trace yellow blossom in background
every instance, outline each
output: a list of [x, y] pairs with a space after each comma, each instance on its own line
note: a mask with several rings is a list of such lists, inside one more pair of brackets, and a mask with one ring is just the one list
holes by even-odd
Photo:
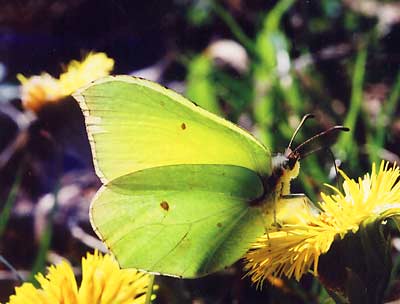
[[[316, 213], [314, 209], [309, 212], [299, 212], [302, 218], [295, 223], [284, 223], [278, 230], [267, 233], [257, 240], [245, 257], [246, 263], [245, 268], [253, 281], [259, 285], [271, 276], [279, 277], [284, 275], [288, 277], [294, 277], [297, 281], [310, 270], [317, 276], [319, 257], [329, 251], [334, 239], [342, 239], [348, 232], [357, 233], [361, 223], [367, 220], [381, 220], [393, 216], [400, 215], [400, 185], [398, 181], [400, 176], [400, 168], [396, 165], [390, 169], [388, 163], [382, 162], [378, 172], [374, 163], [371, 174], [367, 174], [357, 180], [350, 179], [344, 172], [340, 172], [344, 179], [343, 185], [344, 193], [335, 187], [329, 186], [336, 193], [332, 195], [321, 193], [323, 201], [320, 205], [321, 211]], [[294, 209], [288, 211], [298, 213]]]
[[59, 82], [61, 86], [62, 94], [65, 96], [69, 95], [81, 87], [88, 84], [92, 81], [105, 76], [110, 73], [114, 66], [114, 60], [110, 58], [109, 59], [105, 53], [89, 53], [87, 57], [81, 62], [74, 60], [70, 62], [65, 72], [59, 76]]
[[10, 296], [9, 304], [59, 304], [63, 303], [74, 304], [90, 304], [94, 303], [103, 304], [137, 304], [144, 303], [149, 281], [150, 283], [150, 275], [138, 271], [134, 269], [120, 269], [116, 261], [108, 254], [104, 255], [100, 254], [97, 251], [93, 254], [87, 254], [87, 257], [82, 259], [82, 279], [79, 289], [72, 269], [70, 265], [65, 261], [55, 266], [48, 267], [48, 273], [45, 277], [41, 274], [34, 276], [42, 288], [37, 289], [30, 283], [25, 283], [21, 286], [16, 288], [15, 295]]
[[27, 78], [20, 74], [16, 76], [22, 84], [21, 89], [21, 99], [24, 107], [33, 111], [36, 112], [44, 105], [50, 102], [57, 101], [62, 97], [60, 93], [61, 92], [59, 83], [57, 79], [46, 73], [43, 73], [39, 76], [33, 76], [27, 79]]
[[114, 60], [110, 58], [104, 53], [89, 53], [85, 59], [81, 62], [74, 60], [69, 63], [65, 72], [61, 74], [59, 78], [56, 78], [47, 73], [43, 73], [39, 75], [32, 76], [28, 78], [20, 74], [16, 76], [21, 83], [21, 99], [24, 107], [35, 112], [41, 109], [42, 106], [48, 103], [55, 102], [69, 95], [81, 87], [101, 77], [103, 77], [109, 74], [113, 68], [114, 64]]

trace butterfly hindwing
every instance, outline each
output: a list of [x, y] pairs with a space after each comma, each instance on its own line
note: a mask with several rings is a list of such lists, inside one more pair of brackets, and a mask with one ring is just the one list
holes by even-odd
[[91, 219], [100, 237], [107, 245], [123, 268], [132, 267], [163, 274], [189, 278], [202, 276], [229, 266], [241, 257], [248, 249], [251, 242], [264, 233], [264, 225], [259, 208], [248, 207], [250, 203], [263, 194], [263, 187], [259, 176], [247, 168], [228, 165], [173, 165], [147, 169], [129, 174], [112, 181], [101, 188], [91, 206]]

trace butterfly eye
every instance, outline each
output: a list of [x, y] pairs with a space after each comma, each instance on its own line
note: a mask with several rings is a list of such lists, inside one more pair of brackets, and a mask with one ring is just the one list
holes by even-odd
[[286, 168], [290, 170], [292, 170], [294, 167], [296, 163], [300, 158], [301, 155], [296, 151], [292, 151], [289, 155], [288, 158], [288, 162], [286, 164]]
[[162, 201], [160, 204], [161, 208], [166, 211], [170, 210], [169, 209], [169, 205], [167, 201]]

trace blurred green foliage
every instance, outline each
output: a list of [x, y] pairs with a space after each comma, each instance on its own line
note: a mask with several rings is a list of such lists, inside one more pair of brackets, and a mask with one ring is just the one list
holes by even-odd
[[186, 94], [189, 99], [195, 100], [198, 105], [207, 110], [216, 114], [221, 115], [222, 113], [219, 107], [217, 96], [217, 90], [214, 83], [212, 72], [212, 60], [208, 57], [204, 55], [200, 55], [192, 59], [188, 68], [188, 73], [186, 83]]

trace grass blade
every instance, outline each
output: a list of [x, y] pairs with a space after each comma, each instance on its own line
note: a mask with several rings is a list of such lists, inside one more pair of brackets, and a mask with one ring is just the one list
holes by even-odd
[[10, 191], [0, 215], [0, 240], [7, 226], [12, 209], [13, 206], [19, 189], [22, 178], [22, 169], [20, 168], [17, 172], [16, 177]]
[[55, 212], [57, 208], [57, 189], [54, 195], [54, 203], [49, 213], [47, 222], [46, 227], [41, 237], [39, 244], [38, 252], [35, 261], [28, 279], [28, 281], [34, 284], [38, 284], [34, 278], [34, 275], [45, 270], [47, 255], [47, 253], [50, 248], [53, 232], [53, 219]]
[[346, 153], [344, 157], [351, 161], [348, 163], [357, 166], [357, 162], [352, 161], [357, 153], [357, 145], [354, 144], [354, 137], [357, 120], [361, 111], [361, 108], [363, 96], [363, 88], [365, 73], [365, 69], [367, 57], [367, 47], [362, 47], [358, 53], [356, 59], [352, 81], [352, 89], [350, 103], [348, 113], [344, 122], [344, 126], [350, 128], [350, 131], [341, 133], [339, 137], [337, 147], [339, 151], [343, 151]]

